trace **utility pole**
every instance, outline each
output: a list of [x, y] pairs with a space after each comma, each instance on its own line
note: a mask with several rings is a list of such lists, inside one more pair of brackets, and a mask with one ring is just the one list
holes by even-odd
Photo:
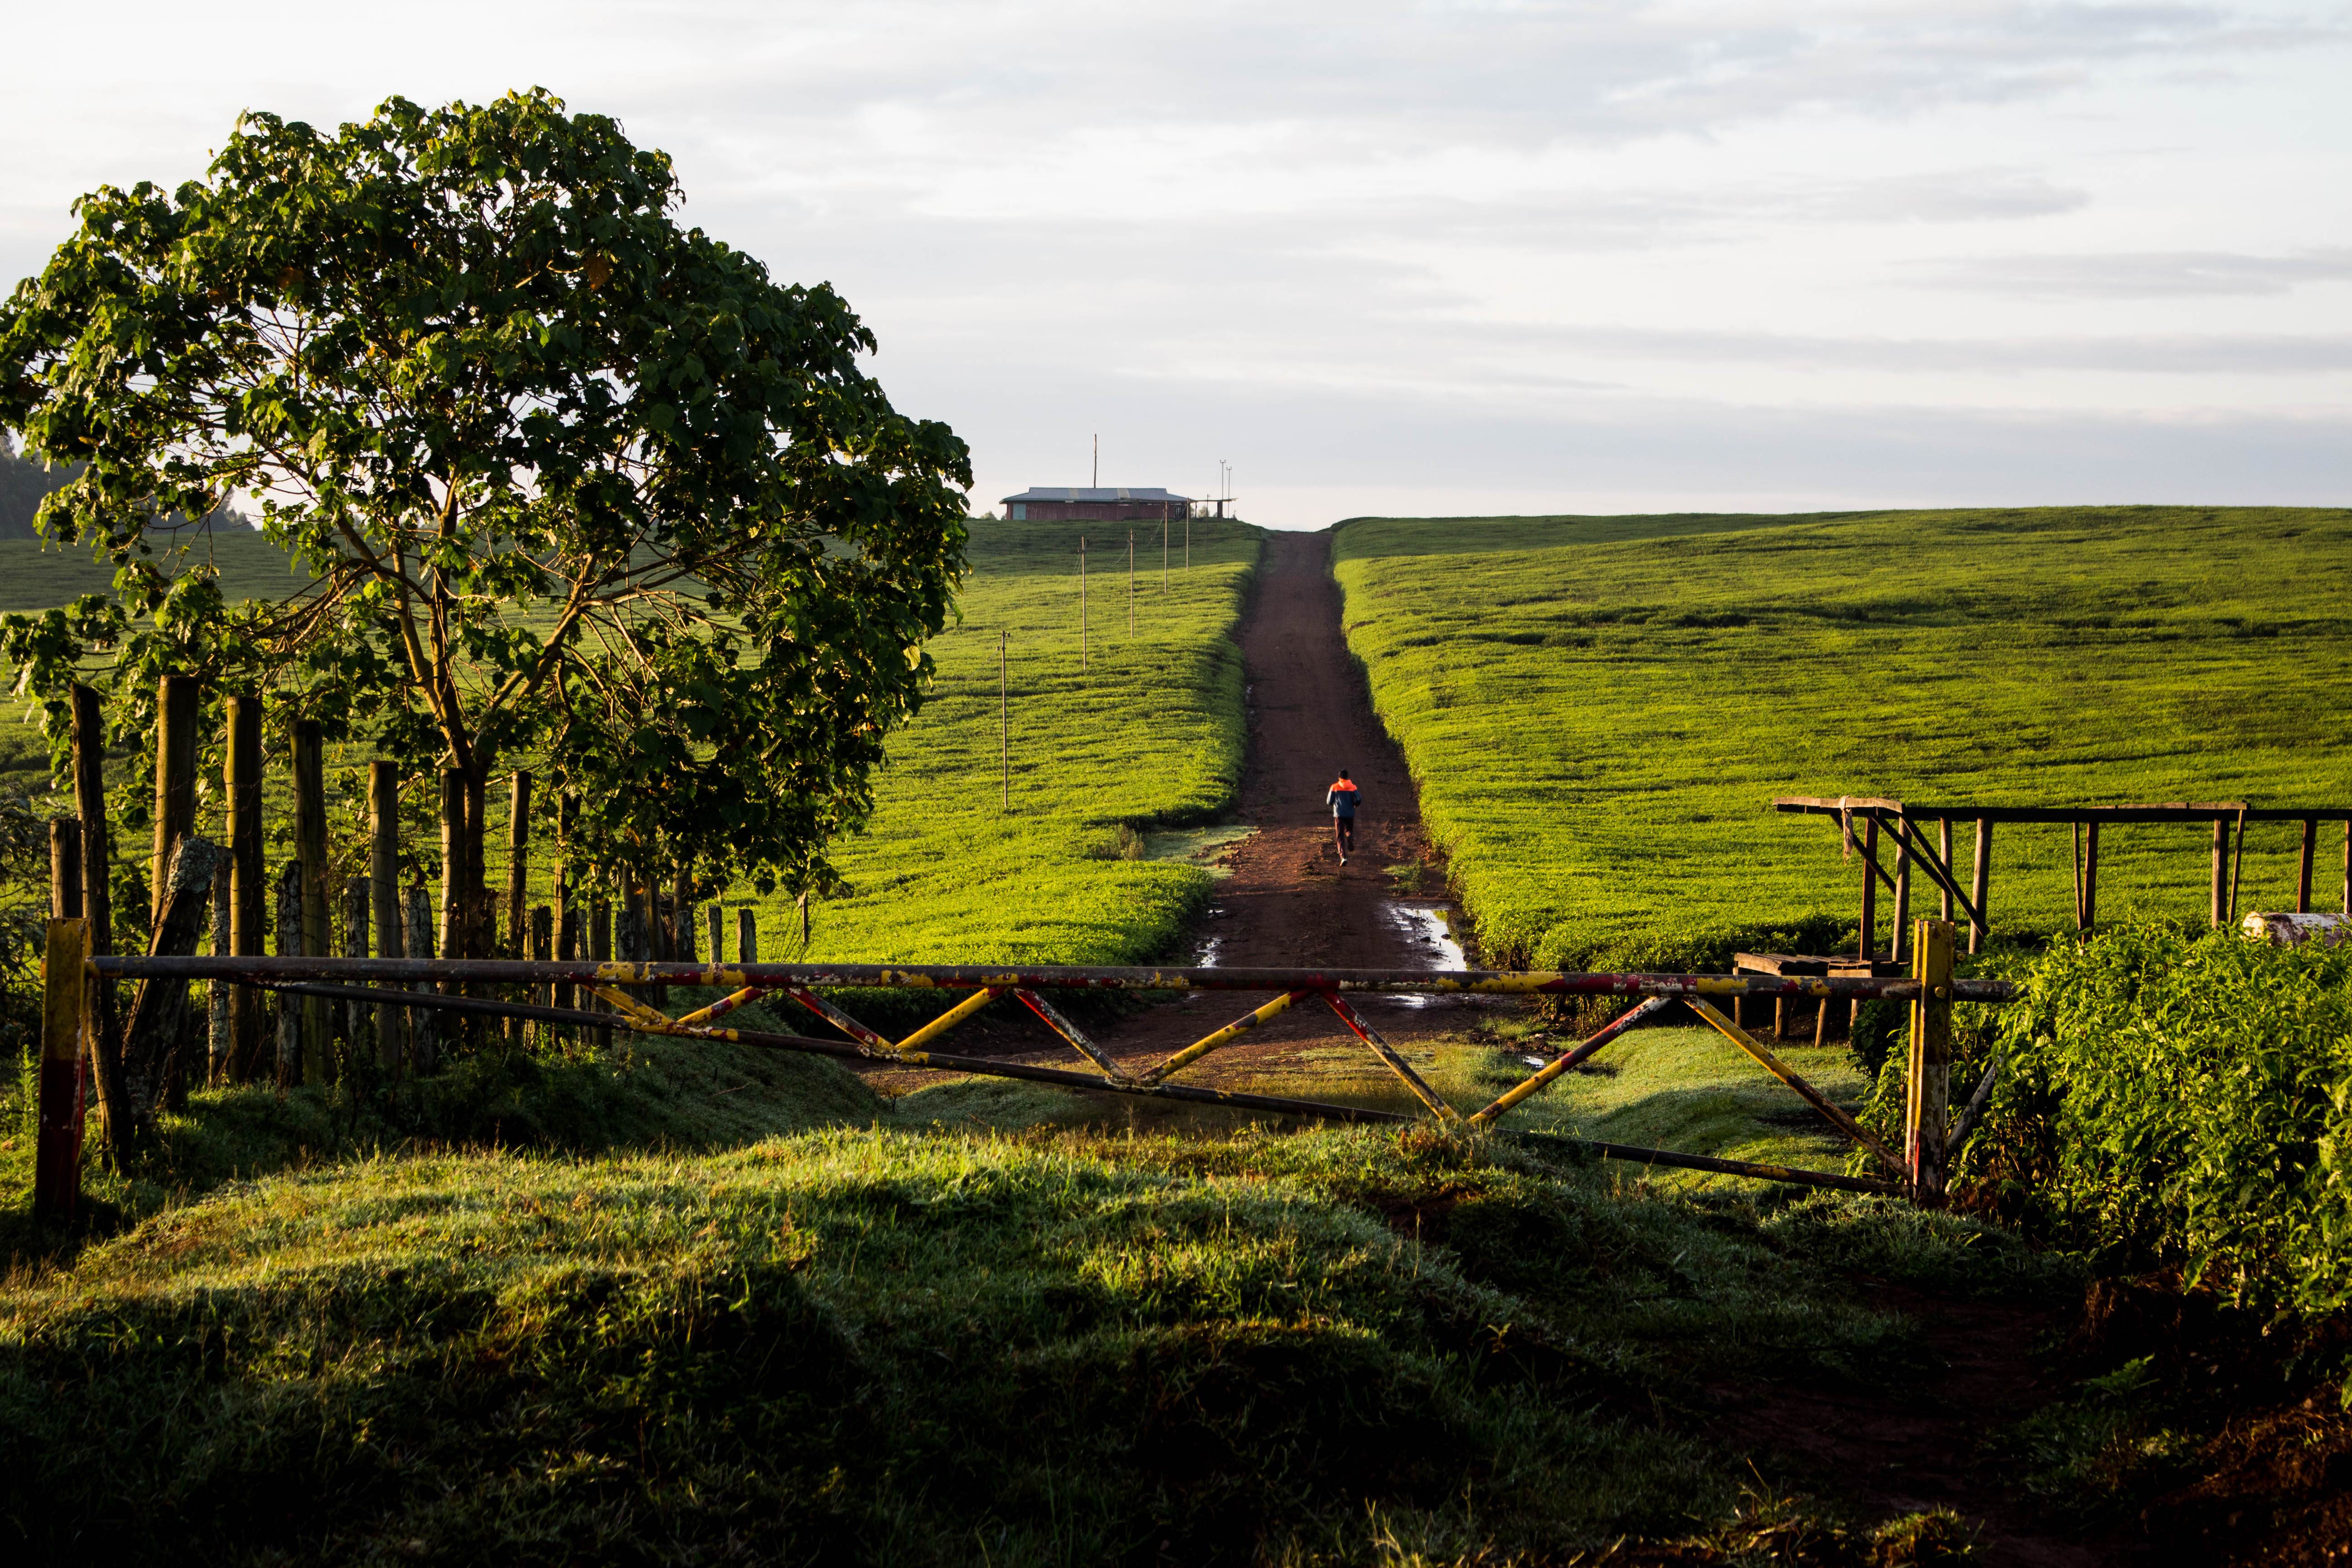
[[1135, 562], [1134, 531], [1131, 528], [1128, 533], [1129, 574], [1128, 590], [1128, 610], [1129, 630], [1131, 637], [1134, 632], [1135, 592]]
[[1082, 535], [1079, 541], [1079, 558], [1081, 595], [1081, 658], [1082, 674], [1088, 669], [1087, 635], [1087, 541]]
[[1000, 708], [1003, 805], [1009, 813], [1009, 701], [1007, 678], [1007, 652], [1010, 632], [1004, 631], [1000, 633]]

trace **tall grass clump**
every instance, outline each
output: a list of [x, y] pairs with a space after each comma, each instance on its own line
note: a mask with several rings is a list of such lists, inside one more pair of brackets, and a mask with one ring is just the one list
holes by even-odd
[[2022, 1213], [2118, 1268], [2179, 1268], [2187, 1279], [2249, 1307], [2317, 1314], [2352, 1306], [2352, 947], [2277, 949], [2227, 931], [2200, 935], [2139, 926], [2049, 952], [2022, 973], [2020, 1000], [2003, 1013], [1997, 1043], [2002, 1072], [1986, 1133], [1967, 1152], [1964, 1171], [1982, 1200]]

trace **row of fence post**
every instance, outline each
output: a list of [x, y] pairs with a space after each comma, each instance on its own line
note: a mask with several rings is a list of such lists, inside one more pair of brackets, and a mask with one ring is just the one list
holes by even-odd
[[[368, 766], [368, 874], [332, 887], [322, 727], [306, 719], [290, 724], [294, 855], [278, 869], [273, 886], [265, 865], [263, 706], [259, 696], [230, 693], [226, 699], [222, 744], [224, 796], [220, 844], [197, 835], [200, 683], [187, 676], [164, 676], [156, 693], [153, 843], [145, 950], [159, 956], [192, 954], [208, 932], [215, 953], [259, 957], [274, 924], [281, 955], [492, 957], [501, 937], [513, 956], [667, 959], [694, 950], [692, 880], [680, 869], [663, 889], [654, 878], [614, 869], [569, 889], [560, 867], [554, 879], [555, 903], [529, 909], [532, 782], [519, 770], [511, 779], [504, 932], [470, 847], [483, 838], [484, 780], [456, 769], [440, 777], [442, 887], [437, 908], [421, 880], [402, 888], [398, 764], [381, 759]], [[43, 1058], [41, 1126], [73, 1124], [71, 1164], [78, 1170], [85, 1100], [95, 1100], [110, 1151], [130, 1130], [184, 1103], [190, 1082], [331, 1081], [366, 1053], [378, 1072], [391, 1077], [433, 1070], [443, 1041], [435, 1012], [389, 1003], [338, 1005], [319, 999], [281, 997], [250, 986], [214, 985], [200, 1027], [185, 1016], [185, 984], [158, 994], [143, 1026], [163, 1040], [152, 1094], [135, 1093], [124, 1079], [125, 1027], [112, 983], [89, 983], [79, 1002], [89, 1016], [74, 1031], [81, 1053], [68, 1068]], [[50, 917], [75, 923], [89, 956], [111, 953], [117, 913], [110, 904], [114, 858], [104, 786], [106, 729], [100, 694], [85, 685], [69, 691], [73, 816], [50, 821]], [[739, 910], [739, 957], [757, 958], [757, 924], [749, 910]], [[180, 919], [166, 931], [176, 875], [181, 885], [201, 871], [201, 884], [179, 887]], [[560, 829], [568, 837], [570, 801], [562, 805]], [[610, 1010], [593, 995], [580, 999], [592, 1011]]]

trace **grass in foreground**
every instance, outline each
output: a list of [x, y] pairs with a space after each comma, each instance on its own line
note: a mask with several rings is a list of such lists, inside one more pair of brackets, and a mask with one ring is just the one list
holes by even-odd
[[491, 1155], [379, 1161], [269, 1178], [164, 1215], [56, 1273], [18, 1274], [0, 1294], [0, 1523], [26, 1552], [310, 1560], [1059, 1562], [1446, 1560], [1728, 1529], [1738, 1520], [1740, 1470], [1688, 1434], [1684, 1414], [1706, 1380], [1732, 1373], [1902, 1384], [1927, 1369], [1908, 1321], [1854, 1302], [1838, 1269], [2033, 1294], [2068, 1278], [1980, 1225], [1867, 1200], [1654, 1196], [1510, 1146], [1337, 1131], [1229, 1141], [915, 1135], [877, 1130], [814, 1132], [722, 1154], [574, 1160]]
[[[1841, 866], [1833, 827], [1770, 813], [1774, 795], [1853, 795], [1992, 804], [2246, 799], [2257, 805], [2340, 802], [2352, 789], [2352, 717], [2335, 699], [2352, 606], [2352, 511], [2141, 507], [1731, 517], [1358, 520], [1342, 526], [1334, 547], [1352, 647], [1367, 664], [1378, 712], [1404, 747], [1487, 954], [1553, 964], [1720, 962], [1729, 947], [1774, 941], [1852, 943], [1860, 862]], [[2204, 918], [2208, 849], [2201, 826], [2110, 828], [2102, 842], [2102, 915]], [[2032, 936], [2072, 925], [2073, 887], [2065, 828], [2001, 826], [1993, 843], [1991, 915], [1996, 931]], [[2293, 907], [2295, 826], [2249, 826], [2241, 908]]]

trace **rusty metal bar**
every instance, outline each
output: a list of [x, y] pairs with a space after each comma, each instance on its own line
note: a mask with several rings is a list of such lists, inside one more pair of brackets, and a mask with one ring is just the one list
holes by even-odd
[[752, 985], [744, 987], [698, 1011], [680, 1017], [677, 1022], [683, 1025], [693, 1025], [706, 1023], [731, 1012], [739, 1007], [759, 1000], [768, 994], [766, 986]]
[[1701, 1171], [1873, 1194], [1900, 1195], [1906, 1189], [1895, 1183], [1753, 1162], [1748, 1162], [1571, 1138], [1546, 1132], [1522, 1132], [1515, 1136], [1543, 1139], [1596, 1153], [1605, 1159]]
[[1244, 1017], [1197, 1041], [1140, 1076], [1138, 1081], [1146, 1085], [1154, 1085], [1284, 1011], [1309, 992], [1287, 991]]
[[1538, 1093], [1590, 1058], [1602, 1047], [1641, 1021], [1669, 1005], [1666, 998], [1651, 997], [1614, 1020], [1466, 1120], [1474, 1127], [1488, 1126], [1506, 1112]]
[[880, 1054], [888, 1055], [897, 1047], [886, 1037], [835, 1006], [805, 986], [784, 987], [783, 994], [825, 1019], [845, 1034]]
[[[1907, 977], [1488, 971], [1344, 970], [1103, 967], [1073, 966], [998, 969], [945, 965], [698, 964], [669, 963], [540, 963], [498, 960], [339, 959], [286, 955], [156, 957], [103, 954], [94, 959], [95, 972], [104, 977], [166, 976], [252, 982], [373, 980], [446, 981], [456, 984], [695, 984], [730, 991], [748, 986], [878, 989], [1085, 989], [1137, 992], [1336, 992], [1386, 994], [1571, 994], [1916, 999], [1918, 984]], [[1956, 981], [1954, 1000], [2005, 1003], [2016, 994], [2012, 983], [1990, 980]]]
[[1076, 1049], [1110, 1078], [1131, 1081], [1132, 1076], [1097, 1046], [1041, 995], [1024, 989], [1017, 989], [1012, 994]]
[[1389, 1066], [1441, 1123], [1460, 1121], [1459, 1112], [1441, 1097], [1394, 1048], [1388, 1045], [1359, 1013], [1335, 992], [1323, 992], [1321, 996], [1343, 1022]]
[[[656, 1027], [627, 1015], [598, 1014], [461, 996], [399, 994], [405, 1005], [444, 1011], [520, 1017], [697, 1039], [712, 1039], [856, 1060], [875, 1060], [927, 1069], [1037, 1081], [1076, 1089], [1365, 1124], [1410, 1123], [1416, 1119], [1398, 1112], [1176, 1084], [1148, 1085], [1133, 1081], [1107, 1080], [1093, 1075], [1015, 1062], [929, 1052], [910, 1052], [895, 1056], [845, 1042], [773, 1033], [720, 1028]], [[369, 987], [285, 982], [245, 982], [291, 994], [349, 1000], [371, 999], [381, 993]]]
[[926, 1042], [943, 1034], [1002, 994], [1003, 987], [992, 987], [977, 991], [893, 1047], [894, 1053], [902, 1057], [916, 1050]]
[[1870, 1151], [1885, 1167], [1908, 1180], [1908, 1168], [1891, 1151], [1758, 1041], [1708, 1003], [1694, 999], [1688, 1003], [1693, 1010], [1784, 1082], [1854, 1142]]

